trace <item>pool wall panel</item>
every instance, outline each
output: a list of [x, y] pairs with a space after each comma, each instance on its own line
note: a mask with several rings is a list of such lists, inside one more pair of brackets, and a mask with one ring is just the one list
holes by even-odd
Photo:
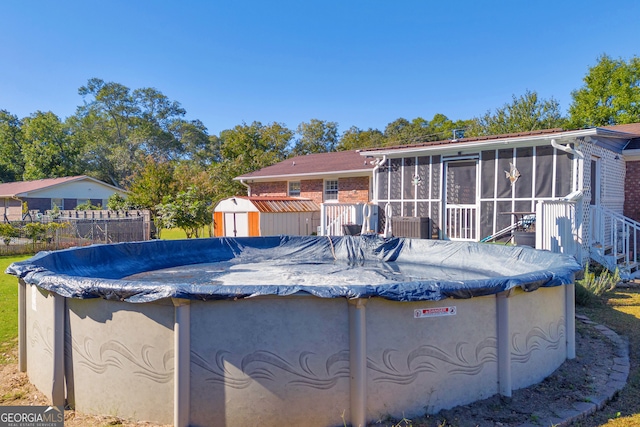
[[546, 288], [540, 288], [533, 292], [525, 292], [521, 290], [514, 290], [511, 300], [511, 310], [510, 317], [512, 340], [512, 386], [514, 390], [526, 387], [539, 382], [552, 373], [565, 361], [567, 353], [564, 309], [565, 299], [565, 286]]
[[[369, 300], [367, 304], [368, 390], [368, 414], [377, 416], [412, 417], [471, 402], [497, 393], [496, 322], [496, 301], [494, 296], [475, 298], [471, 300], [446, 300], [435, 302], [428, 301], [409, 303], [394, 302], [377, 298]], [[455, 306], [456, 314], [418, 318], [414, 317], [415, 310], [430, 310]]]
[[193, 302], [191, 308], [191, 424], [196, 426], [255, 425], [259, 421], [261, 427], [291, 425], [320, 426], [341, 425], [344, 419], [349, 420], [349, 349], [348, 304], [345, 299], [321, 299], [308, 296], [292, 297], [261, 297], [231, 302]]
[[174, 355], [173, 336], [174, 306], [167, 300], [135, 305], [122, 302], [99, 299], [67, 299], [68, 318], [66, 343], [67, 353], [66, 373], [69, 402], [82, 412], [93, 414], [107, 414], [126, 418], [134, 416], [138, 419], [162, 423], [171, 423], [173, 419], [173, 401]]
[[27, 348], [26, 355], [28, 376], [31, 383], [51, 400], [52, 396], [53, 358], [53, 350], [54, 338], [53, 333], [54, 305], [54, 297], [48, 292], [41, 289], [34, 285], [26, 285], [26, 306]]

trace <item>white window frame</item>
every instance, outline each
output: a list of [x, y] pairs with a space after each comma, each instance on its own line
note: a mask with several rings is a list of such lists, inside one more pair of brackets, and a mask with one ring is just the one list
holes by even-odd
[[[334, 179], [328, 179], [324, 180], [323, 187], [323, 198], [324, 202], [329, 202], [338, 203], [339, 185], [339, 179], [332, 180]], [[329, 186], [333, 187], [332, 183], [335, 183], [335, 188], [329, 188]]]
[[[288, 184], [288, 196], [291, 197], [300, 197], [301, 193], [301, 182], [299, 181], [289, 181]], [[294, 185], [297, 184], [297, 191], [295, 190], [292, 191], [292, 185], [296, 186]]]
[[[51, 210], [55, 209], [56, 205], [60, 210], [64, 210], [64, 198], [51, 198]], [[56, 203], [59, 202], [61, 203]]]

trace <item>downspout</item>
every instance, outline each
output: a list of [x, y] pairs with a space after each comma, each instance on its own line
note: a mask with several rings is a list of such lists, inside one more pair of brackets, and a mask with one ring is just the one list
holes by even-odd
[[568, 144], [564, 146], [558, 143], [555, 139], [551, 139], [551, 145], [555, 148], [562, 151], [572, 154], [576, 155], [582, 159], [584, 159], [584, 154], [580, 151], [573, 148]]
[[238, 181], [248, 189], [247, 192], [247, 196], [251, 196], [251, 189], [250, 185], [249, 185], [242, 179], [241, 179]]
[[[373, 189], [372, 200], [378, 201], [378, 180], [377, 173], [380, 167], [381, 167], [386, 163], [388, 155], [384, 154], [381, 160], [377, 162], [372, 171]], [[378, 224], [371, 228], [374, 230], [378, 230]]]
[[378, 189], [378, 185], [377, 172], [379, 168], [383, 166], [386, 163], [387, 159], [386, 153], [384, 156], [383, 154], [382, 160], [377, 163], [372, 171], [373, 185], [373, 200], [377, 200]]

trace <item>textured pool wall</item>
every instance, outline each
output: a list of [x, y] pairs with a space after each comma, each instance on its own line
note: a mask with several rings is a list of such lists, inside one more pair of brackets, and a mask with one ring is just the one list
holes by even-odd
[[509, 396], [512, 391], [541, 381], [572, 355], [573, 344], [572, 285], [544, 288], [531, 292], [513, 290], [490, 296], [418, 302], [396, 302], [377, 298], [348, 300], [343, 298], [325, 299], [309, 296], [266, 296], [233, 301], [193, 301], [169, 299], [137, 304], [99, 299], [66, 299], [20, 281], [20, 366], [27, 371], [31, 382], [57, 404], [68, 403], [82, 413], [110, 415], [182, 426], [281, 425], [332, 426], [348, 423], [357, 425], [386, 416], [410, 417], [468, 403], [499, 393]]

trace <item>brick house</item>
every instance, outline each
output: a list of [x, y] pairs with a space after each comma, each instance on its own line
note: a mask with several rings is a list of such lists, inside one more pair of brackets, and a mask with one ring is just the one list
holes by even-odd
[[628, 132], [639, 136], [630, 141], [623, 151], [624, 158], [626, 166], [626, 171], [624, 185], [625, 190], [624, 215], [636, 221], [640, 222], [640, 123], [624, 125], [615, 126], [616, 129]]
[[43, 213], [57, 206], [61, 210], [73, 210], [76, 206], [89, 202], [96, 206], [106, 206], [107, 200], [114, 192], [126, 197], [126, 191], [90, 177], [82, 175], [76, 176], [4, 183], [0, 183], [0, 213], [4, 222], [13, 221], [22, 219], [24, 205], [31, 212]]
[[323, 203], [344, 203], [349, 204], [366, 203], [371, 200], [371, 186], [372, 172], [374, 168], [373, 157], [362, 156], [358, 150], [312, 154], [294, 157], [262, 169], [234, 178], [247, 186], [249, 196], [259, 196], [298, 197], [310, 199], [319, 205]]

